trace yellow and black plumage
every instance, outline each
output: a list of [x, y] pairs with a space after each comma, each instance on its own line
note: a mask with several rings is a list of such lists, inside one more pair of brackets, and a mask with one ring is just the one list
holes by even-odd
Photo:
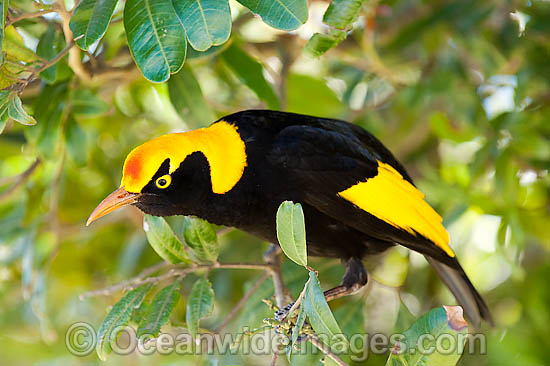
[[229, 115], [205, 128], [183, 133], [169, 134], [153, 139], [134, 149], [125, 161], [121, 186], [101, 203], [91, 215], [88, 223], [121, 206], [131, 204], [152, 215], [195, 215], [216, 224], [236, 227], [276, 244], [275, 216], [281, 201], [290, 200], [302, 203], [306, 221], [308, 255], [339, 258], [346, 262], [347, 268], [341, 288], [348, 289], [367, 283], [367, 276], [360, 259], [368, 255], [382, 252], [397, 243], [425, 255], [428, 260], [465, 310], [466, 314], [476, 327], [483, 318], [492, 322], [488, 308], [464, 272], [449, 245], [449, 237], [440, 217], [427, 203], [404, 168], [384, 145], [370, 133], [355, 125], [341, 121], [267, 110], [249, 110]]

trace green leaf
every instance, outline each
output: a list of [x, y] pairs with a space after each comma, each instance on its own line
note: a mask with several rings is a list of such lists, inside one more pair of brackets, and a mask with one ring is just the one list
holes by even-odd
[[81, 89], [75, 91], [72, 96], [71, 103], [73, 113], [79, 115], [84, 115], [89, 117], [102, 115], [108, 112], [110, 108], [109, 104], [105, 102], [89, 89]]
[[179, 281], [175, 281], [174, 283], [165, 287], [156, 295], [148, 309], [148, 311], [144, 318], [139, 323], [139, 327], [137, 333], [138, 338], [146, 334], [150, 334], [154, 337], [158, 336], [161, 326], [167, 322], [175, 306], [179, 299]]
[[0, 133], [2, 132], [9, 117], [8, 111], [10, 103], [10, 98], [11, 92], [7, 90], [0, 90]]
[[143, 226], [149, 242], [151, 246], [161, 258], [170, 263], [174, 264], [182, 262], [186, 263], [190, 263], [191, 261], [181, 242], [174, 233], [171, 228], [163, 217], [154, 216], [146, 214], [144, 218]]
[[236, 0], [254, 13], [260, 16], [264, 22], [273, 27], [284, 30], [294, 30], [306, 22], [308, 18], [307, 0]]
[[[5, 27], [9, 0], [0, 0], [0, 11], [2, 12], [0, 15], [0, 53], [2, 50], [3, 43], [4, 37], [4, 29]], [[3, 53], [0, 60], [0, 61], [3, 61]]]
[[227, 0], [173, 0], [174, 7], [185, 28], [189, 42], [193, 48], [199, 51], [204, 51], [215, 45], [223, 44], [229, 37], [231, 29], [231, 17], [229, 4]]
[[295, 346], [294, 345], [298, 339], [299, 336], [304, 323], [306, 318], [306, 314], [305, 307], [303, 304], [300, 307], [298, 316], [294, 328], [292, 329], [291, 346]]
[[172, 73], [176, 73], [182, 66], [185, 60], [187, 44], [185, 30], [182, 23], [176, 13], [171, 0], [128, 0], [125, 5], [124, 12], [124, 24], [130, 50], [137, 65], [147, 79], [154, 82], [162, 82], [167, 80]]
[[[334, 93], [323, 80], [306, 75], [296, 74], [291, 74], [288, 79], [288, 105], [287, 107], [289, 112], [299, 113], [332, 118], [342, 112], [344, 106], [338, 99]], [[315, 100], [315, 104], [310, 102]]]
[[365, 0], [332, 0], [331, 4], [326, 11], [323, 18], [323, 22], [328, 25], [340, 29], [345, 29], [352, 25], [352, 24], [357, 18], [362, 5]]
[[306, 237], [304, 215], [301, 205], [299, 203], [295, 204], [290, 201], [285, 201], [279, 206], [276, 217], [277, 238], [282, 249], [286, 256], [296, 263], [303, 266], [307, 266]]
[[311, 271], [309, 273], [309, 280], [304, 299], [303, 305], [312, 327], [317, 334], [327, 336], [331, 339], [334, 335], [342, 333], [339, 326], [334, 317], [330, 308], [327, 303], [317, 278], [315, 272]]
[[88, 144], [86, 134], [82, 128], [72, 115], [70, 115], [67, 120], [65, 131], [66, 146], [68, 154], [70, 157], [76, 164], [81, 166], [86, 164], [88, 157]]
[[[48, 61], [52, 59], [62, 50], [63, 46], [62, 41], [57, 37], [56, 33], [56, 29], [54, 23], [49, 23], [46, 31], [41, 37], [38, 43], [36, 50], [37, 55], [43, 58]], [[52, 84], [57, 80], [58, 62], [40, 73], [41, 76], [47, 83]]]
[[61, 136], [61, 130], [60, 126], [63, 114], [67, 105], [68, 84], [64, 82], [45, 86], [33, 103], [34, 116], [39, 123], [35, 127], [26, 129], [24, 132], [28, 140], [35, 144], [41, 156], [50, 159], [57, 159], [58, 146]]
[[213, 290], [210, 282], [206, 277], [202, 277], [195, 282], [189, 295], [186, 313], [186, 319], [187, 327], [191, 335], [194, 337], [198, 334], [199, 326], [199, 321], [204, 318], [211, 315], [213, 308], [214, 291]]
[[96, 351], [100, 359], [104, 361], [107, 355], [112, 351], [111, 346], [111, 338], [117, 336], [112, 332], [120, 327], [123, 327], [127, 325], [133, 311], [140, 305], [151, 286], [149, 283], [136, 288], [130, 291], [114, 305], [101, 325], [97, 334], [97, 340]]
[[219, 254], [219, 246], [216, 232], [211, 224], [204, 220], [193, 217], [185, 217], [183, 225], [183, 234], [186, 244], [192, 249], [194, 256], [199, 263], [213, 263], [216, 261]]
[[331, 30], [330, 34], [326, 34], [316, 33], [312, 36], [306, 45], [304, 51], [310, 54], [315, 57], [319, 57], [320, 56], [343, 41], [347, 35], [345, 31]]
[[221, 55], [226, 64], [234, 71], [238, 78], [256, 94], [260, 100], [264, 100], [270, 109], [279, 109], [279, 102], [271, 86], [265, 79], [263, 75], [263, 67], [258, 61], [250, 56], [241, 48], [234, 43], [232, 43]]
[[118, 0], [82, 0], [76, 8], [74, 14], [71, 18], [69, 25], [77, 44], [81, 49], [86, 50], [95, 42], [103, 37], [108, 27], [116, 5]]
[[22, 104], [20, 97], [14, 92], [8, 108], [8, 114], [10, 118], [24, 125], [36, 125], [36, 120], [26, 112]]
[[[463, 346], [466, 339], [467, 325], [462, 315], [462, 308], [459, 306], [444, 306], [432, 310], [420, 318], [407, 330], [403, 333], [404, 337], [394, 347], [386, 364], [388, 366], [411, 366], [415, 365], [430, 366], [454, 366], [459, 360], [463, 350]], [[437, 347], [438, 339], [446, 339], [455, 346], [452, 350], [445, 348]], [[421, 340], [422, 348], [418, 347]], [[424, 350], [429, 352], [420, 352]]]
[[209, 106], [206, 102], [202, 93], [200, 86], [189, 66], [184, 66], [178, 73], [172, 76], [168, 82], [168, 87], [170, 99], [176, 110], [183, 118], [185, 122], [189, 122], [196, 127], [203, 127], [212, 122], [216, 117]]

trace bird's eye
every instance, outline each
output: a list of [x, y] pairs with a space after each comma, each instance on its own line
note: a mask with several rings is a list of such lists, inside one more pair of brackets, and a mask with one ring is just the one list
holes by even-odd
[[171, 181], [171, 176], [167, 174], [168, 175], [164, 175], [158, 178], [155, 183], [158, 188], [163, 189], [167, 188], [170, 185]]

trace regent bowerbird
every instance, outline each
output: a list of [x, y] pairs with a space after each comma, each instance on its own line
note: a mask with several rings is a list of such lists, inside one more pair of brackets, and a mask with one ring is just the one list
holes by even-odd
[[101, 202], [88, 219], [87, 224], [122, 206], [134, 205], [144, 212], [155, 216], [194, 215], [215, 224], [235, 227], [276, 244], [276, 213], [281, 202], [288, 200], [301, 203], [305, 217], [308, 255], [341, 259], [347, 266], [341, 285], [324, 293], [328, 299], [351, 293], [367, 283], [367, 275], [361, 259], [369, 255], [380, 253], [397, 244], [423, 254], [453, 294], [474, 326], [478, 327], [482, 319], [492, 323], [488, 307], [463, 270], [449, 244], [449, 236], [438, 213], [427, 203], [405, 169], [379, 140], [361, 127], [342, 121], [268, 110], [248, 110], [226, 116], [207, 127], [187, 132], [168, 134], [150, 140], [132, 150], [126, 158], [120, 187]]

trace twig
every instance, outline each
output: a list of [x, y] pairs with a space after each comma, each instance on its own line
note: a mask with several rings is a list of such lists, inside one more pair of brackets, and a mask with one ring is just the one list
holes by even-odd
[[252, 286], [232, 309], [229, 315], [227, 315], [223, 322], [214, 330], [214, 333], [220, 333], [229, 323], [234, 317], [238, 313], [248, 300], [257, 290], [260, 286], [270, 275], [270, 274], [267, 270]]
[[[87, 70], [84, 67], [81, 60], [80, 49], [76, 47], [75, 48], [71, 48], [69, 53], [68, 64], [71, 68], [77, 77], [85, 81], [91, 81], [91, 76]], [[69, 25], [71, 17], [71, 12], [67, 11], [63, 1], [58, 0], [56, 3], [58, 12], [62, 19], [62, 24], [64, 36], [67, 43], [71, 43], [74, 42], [73, 37], [73, 33]]]
[[12, 193], [16, 191], [18, 187], [22, 185], [32, 174], [41, 162], [39, 158], [37, 158], [29, 168], [28, 168], [23, 172], [17, 176], [15, 177], [15, 181], [13, 185], [0, 194], [0, 201], [1, 201], [9, 197]]
[[271, 243], [270, 246], [264, 255], [264, 260], [272, 269], [271, 274], [274, 287], [274, 292], [275, 296], [276, 304], [281, 309], [285, 304], [285, 300], [287, 300], [287, 293], [282, 276], [281, 268], [281, 249], [277, 246]]
[[29, 13], [25, 13], [12, 18], [7, 21], [5, 27], [7, 27], [15, 23], [25, 19], [27, 19], [36, 18], [56, 11], [49, 9], [45, 10], [43, 10], [35, 12]]
[[344, 366], [348, 366], [344, 361], [330, 350], [326, 345], [322, 343], [316, 335], [310, 335], [306, 338], [311, 344], [320, 350], [324, 354], [332, 359], [337, 365]]
[[172, 266], [169, 264], [163, 262], [142, 271], [138, 276], [103, 289], [89, 291], [80, 295], [79, 298], [82, 300], [89, 297], [102, 295], [103, 296], [107, 296], [122, 289], [133, 288], [148, 283], [157, 283], [170, 278], [178, 276], [182, 276], [183, 277], [190, 273], [202, 270], [219, 269], [248, 269], [272, 271], [272, 266], [265, 264], [241, 263], [216, 263], [209, 265], [199, 265], [183, 268], [179, 268], [174, 266], [167, 272], [161, 275], [152, 277], [145, 277], [165, 267]]

